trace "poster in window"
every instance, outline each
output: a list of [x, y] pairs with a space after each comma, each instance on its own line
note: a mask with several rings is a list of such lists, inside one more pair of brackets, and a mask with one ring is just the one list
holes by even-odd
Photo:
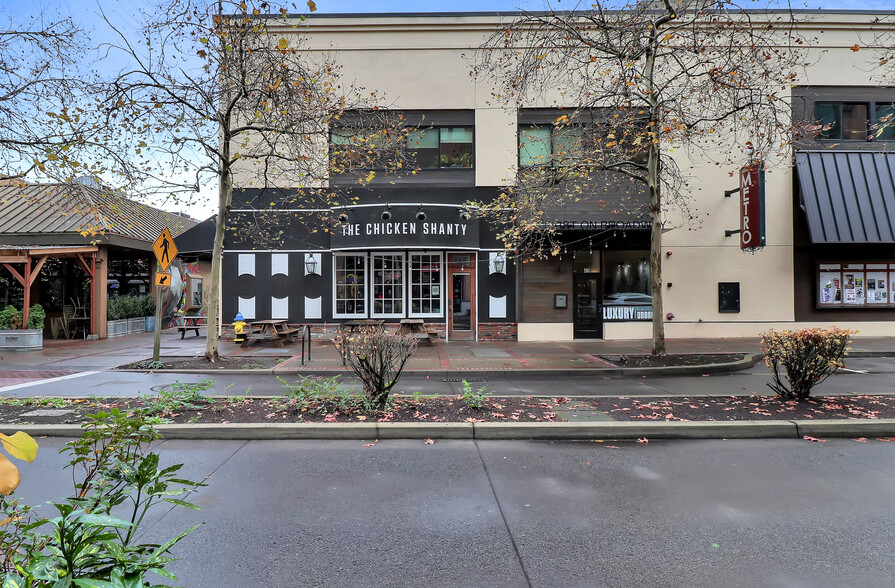
[[867, 272], [866, 277], [866, 302], [869, 304], [883, 304], [888, 303], [888, 294], [886, 290], [886, 281], [887, 273], [883, 271]]
[[819, 304], [841, 304], [840, 275], [839, 271], [821, 271], [819, 275]]

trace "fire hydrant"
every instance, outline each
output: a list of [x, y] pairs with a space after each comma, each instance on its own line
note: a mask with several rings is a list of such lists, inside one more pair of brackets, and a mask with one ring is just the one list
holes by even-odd
[[244, 342], [246, 337], [245, 328], [247, 325], [242, 314], [241, 313], [237, 313], [232, 324], [235, 333], [234, 340], [235, 343], [240, 343]]

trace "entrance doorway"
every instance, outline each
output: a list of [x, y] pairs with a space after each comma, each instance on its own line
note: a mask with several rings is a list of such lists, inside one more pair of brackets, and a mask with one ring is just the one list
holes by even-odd
[[475, 324], [475, 265], [476, 261], [474, 253], [448, 254], [448, 270], [447, 275], [449, 292], [448, 309], [448, 338], [454, 340], [475, 340], [474, 328]]
[[602, 338], [602, 285], [601, 274], [574, 274], [573, 301], [573, 331], [575, 339], [591, 339]]

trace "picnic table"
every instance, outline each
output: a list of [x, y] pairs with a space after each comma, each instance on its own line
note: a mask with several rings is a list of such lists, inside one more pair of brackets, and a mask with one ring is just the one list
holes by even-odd
[[273, 341], [280, 347], [284, 347], [284, 342], [294, 343], [295, 339], [294, 335], [301, 329], [292, 327], [287, 324], [286, 320], [261, 320], [248, 323], [248, 328], [245, 339], [240, 346], [247, 347], [253, 342], [258, 341]]
[[383, 332], [385, 331], [384, 320], [352, 320], [344, 321], [338, 326], [342, 332], [353, 333], [370, 333]]
[[437, 339], [439, 335], [437, 330], [431, 327], [427, 327], [423, 319], [401, 319], [397, 332], [398, 335], [404, 335], [414, 337], [421, 340], [425, 340], [432, 344]]
[[207, 316], [201, 315], [180, 315], [175, 317], [174, 325], [180, 333], [182, 339], [184, 339], [186, 331], [194, 330], [197, 338], [200, 336], [199, 327], [208, 327]]

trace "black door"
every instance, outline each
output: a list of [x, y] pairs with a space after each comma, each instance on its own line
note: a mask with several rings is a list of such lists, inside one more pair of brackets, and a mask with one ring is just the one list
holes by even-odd
[[575, 274], [574, 278], [573, 299], [574, 338], [579, 339], [591, 339], [602, 338], [602, 287], [600, 274]]

